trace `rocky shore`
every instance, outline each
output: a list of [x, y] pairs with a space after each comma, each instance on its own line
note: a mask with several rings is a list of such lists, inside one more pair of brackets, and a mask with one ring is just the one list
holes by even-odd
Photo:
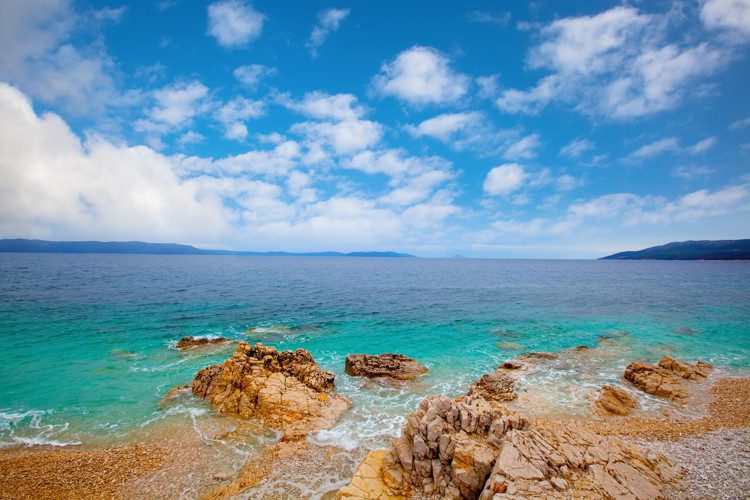
[[[220, 416], [275, 430], [279, 438], [256, 453], [236, 472], [207, 474], [188, 496], [210, 498], [286, 496], [309, 497], [311, 490], [291, 484], [293, 475], [303, 482], [325, 469], [334, 480], [317, 484], [317, 491], [327, 491], [327, 497], [368, 499], [415, 498], [673, 498], [743, 497], [750, 493], [746, 482], [727, 479], [750, 476], [748, 434], [750, 427], [750, 378], [710, 378], [713, 367], [705, 363], [689, 364], [665, 355], [655, 366], [635, 360], [624, 371], [621, 386], [606, 385], [590, 394], [590, 415], [528, 414], [511, 406], [525, 393], [524, 378], [563, 358], [590, 355], [591, 348], [577, 348], [561, 353], [527, 353], [508, 360], [470, 385], [466, 393], [455, 398], [439, 395], [425, 398], [414, 413], [408, 415], [402, 433], [387, 449], [345, 451], [315, 444], [306, 438], [335, 424], [351, 403], [336, 391], [335, 375], [320, 368], [308, 351], [287, 351], [241, 342], [227, 361], [201, 369], [190, 385], [173, 388], [160, 403], [166, 406], [191, 394], [208, 402]], [[176, 433], [171, 438], [99, 450], [7, 450], [0, 452], [0, 498], [123, 498], [137, 496], [176, 496], [166, 490], [154, 492], [166, 479], [158, 475], [216, 464], [205, 456], [212, 444], [187, 442]], [[390, 354], [377, 356], [354, 355], [347, 358], [346, 372], [356, 376], [410, 380], [427, 370], [413, 358]], [[699, 405], [705, 413], [698, 418], [650, 414], [638, 406], [639, 391], [678, 406]]]

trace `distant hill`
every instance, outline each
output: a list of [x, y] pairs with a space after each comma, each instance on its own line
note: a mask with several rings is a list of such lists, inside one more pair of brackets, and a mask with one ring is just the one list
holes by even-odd
[[0, 239], [0, 252], [37, 253], [74, 253], [97, 254], [154, 254], [177, 255], [239, 255], [262, 256], [318, 256], [341, 257], [388, 257], [395, 258], [414, 257], [413, 255], [393, 252], [352, 252], [348, 253], [336, 252], [315, 252], [297, 253], [276, 251], [272, 252], [257, 252], [201, 249], [188, 245], [169, 243], [152, 243], [135, 241], [129, 242], [71, 241], [57, 241], [22, 239]]
[[674, 242], [637, 251], [629, 251], [617, 253], [601, 259], [638, 260], [646, 259], [663, 260], [750, 260], [750, 238], [740, 240], [710, 240], [696, 241]]

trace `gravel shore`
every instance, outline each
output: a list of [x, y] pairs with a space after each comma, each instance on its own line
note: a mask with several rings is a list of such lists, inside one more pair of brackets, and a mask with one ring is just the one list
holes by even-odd
[[699, 499], [747, 499], [750, 495], [750, 429], [746, 428], [725, 429], [697, 435], [675, 441], [635, 441], [639, 444], [671, 456], [684, 467], [686, 474], [684, 480], [685, 490], [679, 493], [680, 498]]

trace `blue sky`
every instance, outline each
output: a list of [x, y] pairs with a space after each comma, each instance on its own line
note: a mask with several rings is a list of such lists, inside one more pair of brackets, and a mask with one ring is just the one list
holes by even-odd
[[590, 257], [677, 240], [750, 237], [750, 0], [529, 2], [275, 2], [158, 0], [128, 3], [54, 0], [5, 0], [0, 11], [0, 237], [170, 241], [209, 247], [255, 250], [397, 250], [425, 256], [550, 257]]

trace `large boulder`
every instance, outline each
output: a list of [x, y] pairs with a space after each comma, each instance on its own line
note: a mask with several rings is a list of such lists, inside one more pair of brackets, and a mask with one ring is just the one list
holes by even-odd
[[294, 351], [278, 351], [274, 348], [260, 344], [253, 346], [245, 342], [240, 342], [234, 354], [222, 364], [213, 365], [199, 371], [193, 380], [192, 391], [194, 395], [208, 399], [218, 412], [238, 415], [242, 418], [254, 418], [269, 426], [283, 431], [285, 440], [301, 439], [313, 430], [330, 427], [349, 405], [349, 400], [334, 392], [334, 375], [321, 369], [308, 351], [301, 349]]
[[183, 349], [213, 345], [229, 344], [232, 340], [221, 337], [215, 338], [199, 337], [189, 336], [181, 339], [176, 343], [175, 347], [178, 349]]
[[607, 385], [603, 387], [594, 403], [594, 408], [596, 413], [601, 416], [626, 416], [631, 414], [634, 410], [638, 408], [638, 402], [629, 392], [617, 387]]
[[354, 354], [347, 356], [345, 363], [345, 373], [354, 376], [362, 376], [370, 378], [379, 378], [383, 377], [399, 380], [412, 380], [425, 373], [428, 372], [428, 368], [412, 358], [399, 354], [386, 353], [378, 355], [358, 354]]
[[657, 365], [651, 365], [641, 362], [632, 362], [626, 368], [624, 374], [624, 378], [630, 382], [637, 388], [645, 392], [656, 396], [678, 401], [684, 401], [687, 397], [687, 393], [679, 378], [670, 370]]
[[696, 364], [691, 364], [677, 360], [667, 355], [665, 355], [658, 364], [659, 366], [672, 372], [679, 377], [690, 380], [702, 380], [708, 377], [714, 366], [699, 360]]

